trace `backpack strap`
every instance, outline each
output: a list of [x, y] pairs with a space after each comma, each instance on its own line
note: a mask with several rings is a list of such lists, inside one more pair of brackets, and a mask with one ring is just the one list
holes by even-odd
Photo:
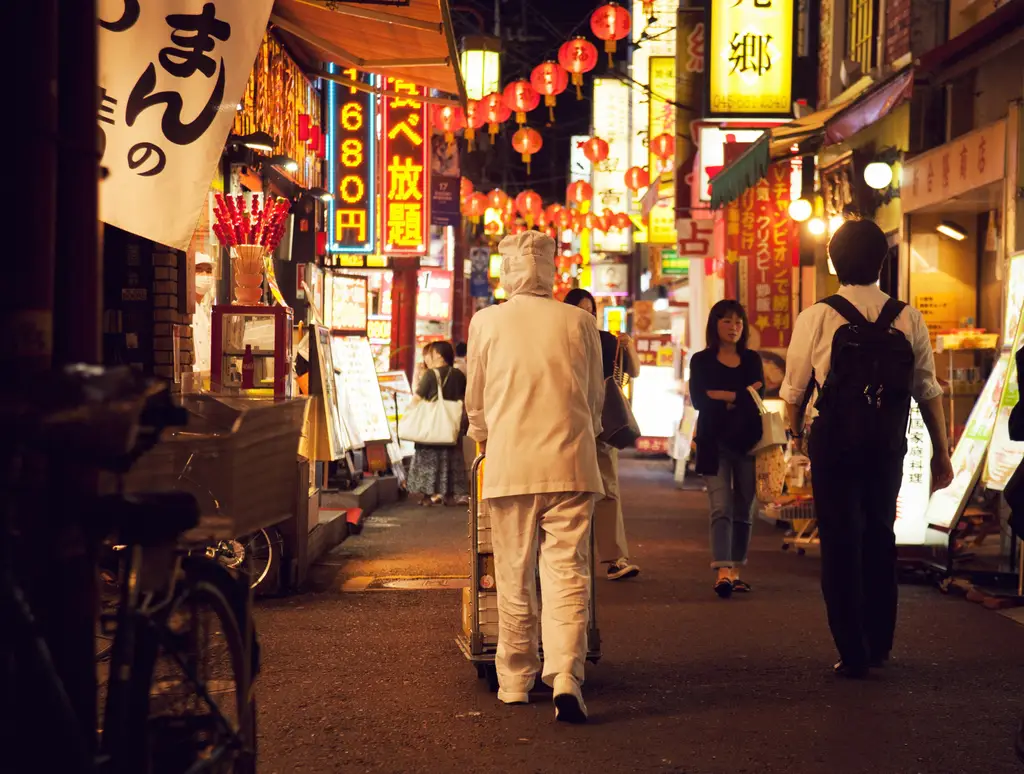
[[888, 298], [875, 323], [879, 327], [886, 330], [892, 327], [897, 319], [906, 307], [907, 303], [892, 298]]
[[824, 299], [820, 302], [830, 307], [835, 311], [849, 323], [854, 325], [869, 326], [869, 322], [859, 310], [847, 299], [839, 295], [832, 295]]

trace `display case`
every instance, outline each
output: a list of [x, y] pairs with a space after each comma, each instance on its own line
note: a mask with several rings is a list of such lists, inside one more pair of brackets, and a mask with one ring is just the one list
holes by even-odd
[[291, 398], [294, 393], [292, 332], [293, 322], [293, 309], [281, 306], [249, 306], [225, 304], [214, 306], [212, 312], [211, 339], [211, 391], [237, 395], [270, 396], [277, 398]]

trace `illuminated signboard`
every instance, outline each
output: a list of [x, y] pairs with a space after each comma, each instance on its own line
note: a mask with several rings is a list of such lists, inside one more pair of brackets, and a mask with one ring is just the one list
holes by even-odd
[[450, 320], [453, 294], [452, 272], [432, 270], [426, 271], [421, 270], [418, 275], [417, 314], [417, 319], [445, 321]]
[[592, 170], [592, 166], [584, 151], [584, 145], [589, 138], [587, 135], [571, 135], [570, 156], [570, 167], [569, 176], [570, 182], [585, 181], [589, 183], [591, 179]]
[[343, 275], [330, 275], [327, 283], [328, 295], [327, 304], [328, 322], [331, 330], [349, 333], [365, 333], [367, 329], [368, 306], [367, 291], [368, 284], [367, 278]]
[[390, 260], [387, 256], [374, 255], [346, 254], [341, 253], [330, 256], [330, 265], [337, 268], [390, 268]]
[[[649, 76], [650, 92], [648, 119], [648, 136], [653, 139], [665, 133], [676, 137], [675, 114], [676, 69], [674, 56], [657, 56], [649, 58]], [[659, 202], [650, 210], [647, 239], [649, 243], [673, 245], [676, 241], [674, 185], [670, 185], [667, 192], [663, 190], [659, 195]], [[653, 181], [660, 172], [665, 180], [673, 179], [674, 159], [661, 160], [649, 148], [647, 162]]]
[[792, 112], [792, 91], [795, 27], [794, 0], [712, 0], [709, 21], [707, 57], [709, 116], [789, 116]]
[[711, 202], [711, 177], [721, 171], [725, 165], [725, 147], [727, 143], [735, 142], [747, 144], [755, 141], [764, 133], [764, 129], [723, 129], [714, 125], [704, 125], [699, 128], [699, 199], [704, 202]]
[[401, 79], [387, 78], [387, 89], [400, 95], [384, 98], [382, 134], [383, 196], [383, 252], [390, 255], [421, 256], [427, 253], [429, 220], [428, 193], [430, 134], [425, 104], [420, 100], [424, 95], [423, 89]]
[[[629, 153], [630, 131], [629, 111], [631, 86], [616, 78], [596, 78], [594, 82], [592, 123], [594, 136], [605, 140], [610, 148], [608, 158], [594, 166], [592, 183], [594, 193], [592, 210], [601, 215], [606, 209], [615, 212], [626, 212], [630, 203], [630, 193], [625, 184], [624, 176], [629, 167]], [[594, 249], [602, 252], [625, 253], [632, 250], [629, 229], [617, 230], [605, 232], [597, 231], [593, 233]]]
[[389, 343], [391, 340], [391, 321], [390, 317], [373, 316], [369, 319], [367, 325], [367, 336], [371, 341], [371, 343]]
[[[376, 152], [376, 96], [333, 82], [329, 82], [327, 95], [329, 148], [327, 159], [327, 185], [334, 198], [327, 205], [328, 244], [330, 253], [372, 254], [376, 247]], [[375, 76], [347, 69], [341, 73], [350, 80], [370, 85]], [[344, 265], [330, 260], [335, 265]]]

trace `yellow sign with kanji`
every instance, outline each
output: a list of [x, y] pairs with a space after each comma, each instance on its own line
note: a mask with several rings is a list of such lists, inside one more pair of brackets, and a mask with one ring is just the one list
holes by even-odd
[[387, 78], [387, 88], [398, 95], [384, 99], [382, 134], [383, 198], [384, 204], [382, 221], [384, 253], [394, 255], [422, 256], [426, 254], [428, 245], [429, 211], [429, 167], [430, 129], [427, 119], [426, 106], [422, 99], [425, 93], [423, 89], [402, 79]]
[[[328, 190], [335, 196], [328, 204], [328, 251], [333, 254], [371, 255], [376, 249], [376, 170], [377, 96], [360, 89], [331, 81], [328, 85], [328, 133], [332, 151], [328, 157], [327, 176]], [[353, 83], [372, 84], [374, 76], [350, 68], [340, 73]]]

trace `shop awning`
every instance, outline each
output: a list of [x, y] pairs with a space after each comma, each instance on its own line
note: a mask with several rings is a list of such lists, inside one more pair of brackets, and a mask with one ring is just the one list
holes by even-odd
[[941, 69], [982, 49], [995, 44], [1010, 34], [1020, 35], [1022, 25], [1024, 25], [1024, 0], [1010, 0], [964, 32], [922, 55], [915, 68], [919, 75], [928, 75]]
[[320, 60], [400, 79], [465, 100], [464, 86], [459, 68], [459, 60], [450, 16], [448, 0], [409, 0], [406, 5], [373, 5], [336, 2], [332, 0], [276, 0], [270, 22], [280, 30], [296, 38]]
[[911, 98], [913, 89], [914, 71], [908, 68], [877, 88], [868, 90], [838, 112], [827, 122], [825, 136], [825, 145], [837, 144], [847, 140], [858, 132], [889, 114], [899, 106]]

